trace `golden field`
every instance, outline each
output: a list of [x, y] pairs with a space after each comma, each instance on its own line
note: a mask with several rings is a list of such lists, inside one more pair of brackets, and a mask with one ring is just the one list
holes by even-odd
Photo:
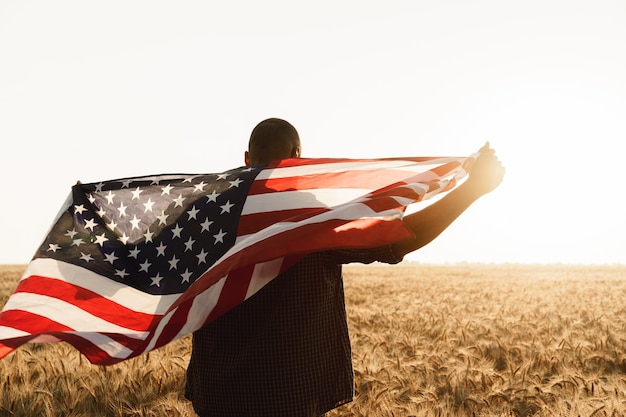
[[[395, 266], [349, 266], [345, 268], [345, 286], [352, 343], [357, 395], [354, 402], [329, 413], [329, 417], [360, 416], [626, 416], [626, 266], [510, 265], [433, 265], [403, 264]], [[25, 345], [0, 362], [0, 416], [194, 416], [192, 408], [182, 395], [190, 345], [188, 337], [141, 357], [108, 367], [92, 365], [73, 348], [65, 343]], [[0, 266], [0, 307], [15, 288], [24, 266]]]

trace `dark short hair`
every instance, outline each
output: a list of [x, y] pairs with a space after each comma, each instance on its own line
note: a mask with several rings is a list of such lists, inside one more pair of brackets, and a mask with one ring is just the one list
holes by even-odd
[[300, 140], [299, 135], [295, 127], [285, 120], [277, 118], [270, 118], [260, 122], [252, 131], [249, 141], [248, 148], [249, 156], [251, 164], [261, 164], [268, 163], [272, 161], [292, 157], [296, 149], [300, 147]]

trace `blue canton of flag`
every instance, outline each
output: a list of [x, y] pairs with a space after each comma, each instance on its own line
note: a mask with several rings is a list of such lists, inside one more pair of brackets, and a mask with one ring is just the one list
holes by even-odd
[[72, 202], [63, 210], [34, 258], [50, 258], [74, 264], [145, 292], [156, 294], [182, 293], [210, 266], [234, 244], [239, 217], [248, 191], [260, 169], [246, 167], [215, 174], [191, 176], [179, 175], [156, 176], [114, 180], [95, 184], [77, 184], [72, 189]]

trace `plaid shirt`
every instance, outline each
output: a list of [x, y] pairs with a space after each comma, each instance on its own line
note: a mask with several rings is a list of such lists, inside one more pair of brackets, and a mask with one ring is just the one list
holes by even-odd
[[248, 300], [193, 334], [192, 353], [188, 368], [185, 394], [200, 416], [233, 417], [301, 417], [319, 416], [338, 406], [351, 401], [354, 393], [354, 383], [350, 344], [346, 317], [341, 265], [352, 262], [370, 263], [375, 261], [399, 263], [390, 246], [365, 250], [337, 250], [310, 254], [275, 279]]

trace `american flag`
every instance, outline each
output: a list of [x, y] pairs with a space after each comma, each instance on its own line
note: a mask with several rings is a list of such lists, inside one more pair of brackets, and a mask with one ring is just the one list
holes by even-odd
[[245, 300], [307, 253], [328, 249], [378, 247], [412, 236], [402, 223], [402, 217], [407, 206], [453, 188], [468, 173], [472, 157], [429, 157], [356, 160], [352, 159], [287, 159], [268, 166], [238, 168], [217, 174], [149, 176], [75, 185], [0, 315], [0, 359], [26, 342], [49, 342], [64, 341], [71, 344], [95, 364], [113, 364], [160, 347], [198, 329]]

